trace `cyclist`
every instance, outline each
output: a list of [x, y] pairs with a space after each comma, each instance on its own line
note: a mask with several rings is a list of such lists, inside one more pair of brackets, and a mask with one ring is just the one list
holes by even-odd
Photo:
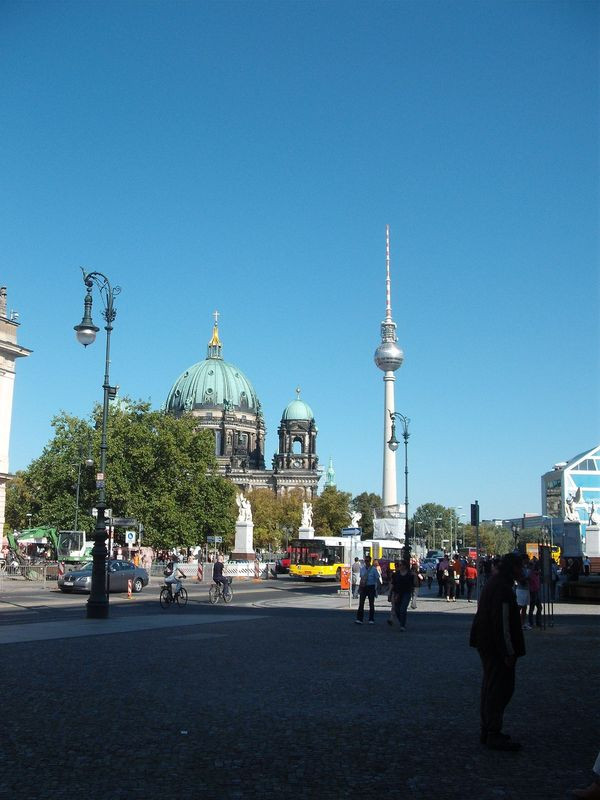
[[213, 582], [221, 587], [221, 592], [223, 589], [228, 583], [227, 578], [223, 575], [224, 565], [224, 559], [222, 555], [219, 555], [217, 560], [214, 565], [213, 570]]
[[175, 562], [169, 561], [164, 571], [165, 579], [165, 583], [169, 588], [172, 597], [174, 596], [173, 587], [175, 585], [175, 593], [179, 592], [182, 585], [179, 579], [178, 572], [181, 577], [186, 578], [185, 573], [179, 568]]

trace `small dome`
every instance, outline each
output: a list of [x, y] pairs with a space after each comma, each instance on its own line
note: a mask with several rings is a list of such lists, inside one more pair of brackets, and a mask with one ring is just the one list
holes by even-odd
[[208, 358], [190, 367], [176, 380], [169, 393], [166, 403], [166, 411], [175, 414], [202, 408], [223, 408], [226, 400], [229, 404], [232, 410], [258, 413], [258, 400], [254, 388], [245, 374], [234, 365], [217, 358]]
[[288, 404], [282, 415], [282, 420], [299, 420], [314, 421], [314, 416], [312, 410], [309, 405], [300, 399], [296, 399]]

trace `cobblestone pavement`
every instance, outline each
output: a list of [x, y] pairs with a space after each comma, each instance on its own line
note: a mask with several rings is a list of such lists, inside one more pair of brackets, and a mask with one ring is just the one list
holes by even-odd
[[[544, 800], [567, 797], [569, 788], [588, 783], [591, 765], [600, 746], [599, 659], [599, 606], [556, 605], [555, 627], [526, 633], [528, 654], [518, 665], [516, 694], [507, 712], [506, 728], [525, 745], [521, 754], [489, 752], [478, 743], [479, 659], [468, 646], [468, 631], [474, 608], [463, 601], [448, 605], [431, 594], [420, 599], [418, 610], [410, 612], [406, 634], [386, 625], [386, 599], [380, 598], [375, 626], [353, 624], [354, 611], [328, 587], [286, 594], [280, 583], [269, 597], [216, 609], [199, 602], [162, 612], [156, 603], [137, 606], [118, 604], [111, 609], [111, 621], [145, 619], [143, 627], [97, 636], [105, 621], [89, 621], [91, 635], [0, 645], [3, 685], [2, 717], [4, 722], [0, 739], [0, 796], [27, 800], [167, 798], [198, 799], [318, 798], [338, 800], [352, 796], [462, 800]], [[28, 618], [2, 628], [27, 627]], [[64, 611], [64, 625], [68, 627], [74, 612]]]

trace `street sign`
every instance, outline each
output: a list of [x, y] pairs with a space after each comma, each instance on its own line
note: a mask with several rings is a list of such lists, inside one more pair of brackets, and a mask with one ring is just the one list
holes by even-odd
[[128, 544], [135, 544], [136, 540], [136, 533], [133, 531], [126, 531], [125, 534], [125, 542]]
[[344, 536], [357, 536], [361, 534], [362, 529], [360, 528], [343, 528], [341, 531], [341, 535]]
[[224, 537], [220, 536], [207, 536], [207, 543], [222, 543]]
[[112, 519], [112, 524], [116, 526], [123, 527], [129, 527], [134, 526], [138, 524], [136, 518], [124, 517], [116, 517]]
[[[105, 518], [110, 518], [112, 515], [112, 509], [110, 508], [106, 508], [105, 511]], [[93, 507], [91, 513], [94, 518], [97, 518], [98, 513], [98, 509], [95, 507]]]

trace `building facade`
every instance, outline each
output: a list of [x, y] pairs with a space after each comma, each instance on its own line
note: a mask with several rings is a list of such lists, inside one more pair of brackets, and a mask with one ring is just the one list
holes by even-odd
[[0, 287], [0, 294], [0, 526], [0, 532], [3, 530], [5, 519], [6, 485], [11, 476], [9, 472], [9, 449], [15, 377], [16, 359], [30, 355], [32, 351], [17, 344], [18, 315], [14, 312], [9, 315], [7, 308], [7, 292], [5, 287]]
[[284, 408], [278, 431], [278, 450], [272, 461], [272, 469], [266, 469], [265, 460], [266, 429], [260, 402], [251, 382], [239, 368], [223, 359], [223, 348], [218, 331], [218, 315], [216, 311], [212, 337], [208, 344], [206, 359], [188, 368], [174, 383], [168, 395], [165, 406], [167, 412], [177, 416], [188, 413], [196, 418], [199, 429], [211, 430], [215, 441], [215, 453], [220, 473], [234, 483], [241, 490], [270, 489], [280, 496], [298, 489], [307, 500], [316, 496], [321, 473], [317, 451], [317, 438], [318, 430], [312, 410], [300, 397], [300, 389], [296, 390], [296, 397]]
[[545, 473], [541, 479], [542, 503], [542, 515], [552, 518], [558, 517], [562, 522], [580, 522], [582, 539], [585, 540], [585, 533], [591, 516], [600, 519], [600, 444], [589, 450], [577, 455], [566, 462], [560, 462], [554, 465], [553, 469]]

